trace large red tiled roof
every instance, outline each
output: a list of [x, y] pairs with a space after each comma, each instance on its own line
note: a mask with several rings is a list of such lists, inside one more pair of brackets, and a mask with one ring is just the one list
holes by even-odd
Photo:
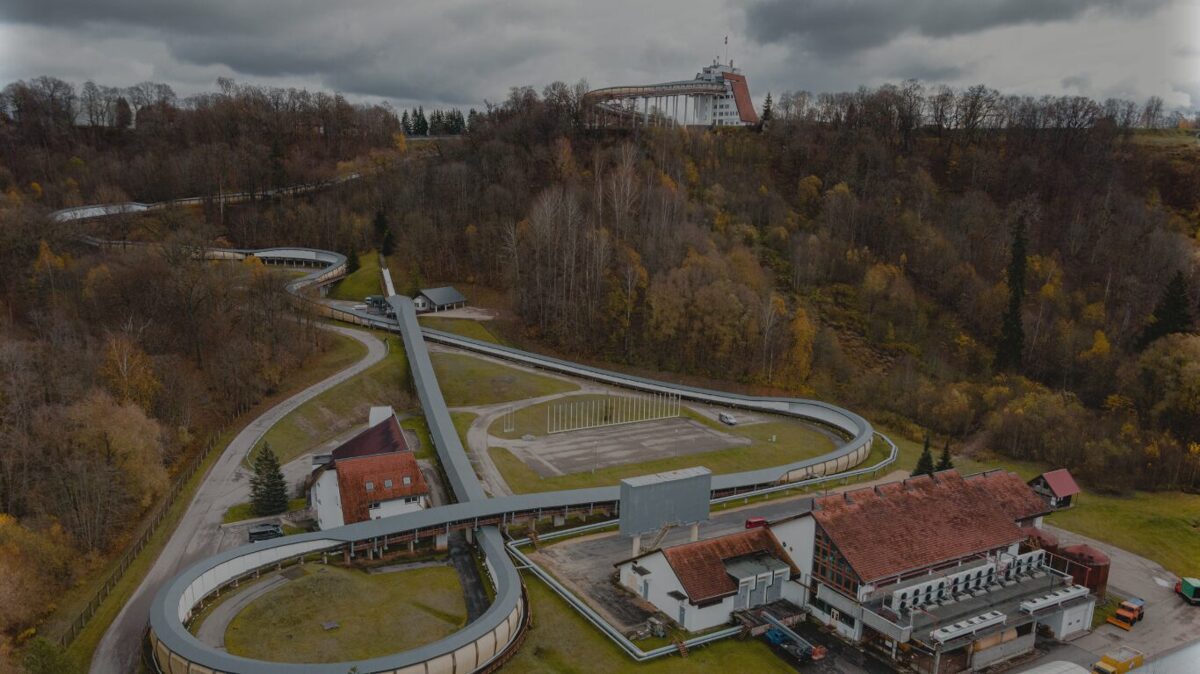
[[349, 458], [366, 456], [388, 452], [409, 450], [405, 437], [395, 416], [391, 414], [386, 420], [364, 430], [332, 451], [331, 455], [335, 462]]
[[666, 548], [662, 552], [678, 578], [691, 602], [698, 604], [737, 592], [737, 584], [725, 570], [724, 561], [734, 558], [763, 553], [768, 554], [789, 565], [794, 573], [798, 571], [773, 534], [765, 526], [724, 536]]
[[1004, 487], [1023, 490], [1038, 498], [1022, 480], [997, 479], [989, 474], [965, 479], [952, 469], [940, 473], [819, 498], [815, 500], [813, 516], [864, 583], [1020, 542], [1023, 537], [1014, 517], [995, 497]]
[[1044, 473], [1040, 476], [1046, 483], [1056, 497], [1061, 498], [1078, 494], [1081, 490], [1067, 469], [1063, 468]]
[[1016, 474], [1005, 470], [994, 470], [969, 476], [964, 478], [981, 486], [1014, 521], [1028, 520], [1052, 512], [1046, 502]]
[[[369, 502], [384, 501], [411, 496], [426, 495], [429, 491], [413, 453], [409, 452], [391, 452], [370, 456], [340, 460], [335, 465], [345, 524], [369, 520]], [[365, 487], [368, 481], [372, 482], [373, 488], [369, 493]], [[404, 477], [411, 479], [409, 485], [404, 484]], [[386, 487], [387, 480], [391, 480], [392, 487]]]

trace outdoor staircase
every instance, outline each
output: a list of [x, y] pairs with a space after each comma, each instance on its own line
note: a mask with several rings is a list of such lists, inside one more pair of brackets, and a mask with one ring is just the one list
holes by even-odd
[[679, 653], [683, 657], [687, 657], [689, 652], [686, 643], [680, 639], [676, 639], [675, 644]]
[[653, 540], [645, 550], [650, 551], [657, 550], [660, 546], [672, 527], [672, 525], [668, 524], [662, 527]]

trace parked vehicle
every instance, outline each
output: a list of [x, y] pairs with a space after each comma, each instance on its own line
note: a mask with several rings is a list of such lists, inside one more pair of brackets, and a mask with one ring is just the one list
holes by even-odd
[[1200, 605], [1200, 579], [1191, 577], [1182, 578], [1175, 584], [1175, 591], [1188, 603], [1194, 605]]
[[272, 539], [284, 536], [282, 528], [279, 524], [265, 523], [251, 526], [248, 531], [248, 536], [249, 542], [253, 542]]
[[1139, 598], [1131, 598], [1122, 602], [1115, 613], [1107, 619], [1107, 622], [1115, 625], [1127, 631], [1131, 630], [1136, 624], [1144, 618], [1144, 609], [1145, 601]]
[[751, 529], [758, 528], [766, 526], [767, 522], [766, 517], [756, 516], [745, 519], [745, 529]]
[[1144, 654], [1134, 649], [1123, 646], [1117, 650], [1106, 654], [1097, 662], [1093, 666], [1092, 671], [1096, 674], [1125, 674], [1140, 667], [1144, 664]]
[[727, 425], [732, 426], [736, 426], [738, 422], [736, 418], [732, 414], [721, 412], [718, 416], [719, 421]]

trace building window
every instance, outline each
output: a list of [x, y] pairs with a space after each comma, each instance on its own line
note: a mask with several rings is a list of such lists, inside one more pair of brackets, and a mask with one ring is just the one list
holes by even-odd
[[393, 487], [393, 481], [390, 479], [385, 479], [384, 483], [384, 487], [385, 489], [389, 489]]
[[413, 479], [409, 476], [404, 476], [402, 479], [404, 485], [407, 486], [411, 485]]
[[380, 508], [380, 502], [376, 501], [371, 501], [373, 502], [369, 502], [368, 506], [369, 510], [376, 510]]
[[374, 490], [374, 485], [373, 481], [366, 481], [365, 484], [365, 488], [367, 492], [373, 492]]

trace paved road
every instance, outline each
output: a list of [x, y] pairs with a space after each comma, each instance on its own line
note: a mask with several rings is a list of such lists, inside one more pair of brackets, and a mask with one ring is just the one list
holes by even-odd
[[[242, 460], [268, 429], [300, 405], [382, 360], [387, 351], [385, 343], [367, 332], [336, 326], [325, 326], [330, 330], [356, 339], [368, 348], [368, 354], [355, 364], [279, 403], [248, 424], [224, 450], [198, 489], [186, 512], [161, 553], [142, 582], [105, 633], [92, 659], [90, 674], [126, 674], [137, 671], [143, 632], [147, 623], [150, 603], [160, 586], [188, 565], [242, 541], [232, 539], [220, 525], [226, 508], [248, 499], [248, 473], [241, 465]], [[294, 461], [288, 471], [294, 471]]]
[[[1106, 652], [1124, 645], [1145, 652], [1150, 661], [1160, 660], [1161, 664], [1149, 671], [1163, 672], [1200, 672], [1200, 608], [1187, 605], [1174, 594], [1173, 587], [1176, 577], [1157, 563], [1116, 546], [1048, 525], [1047, 529], [1056, 535], [1062, 545], [1085, 543], [1099, 549], [1109, 556], [1111, 562], [1108, 586], [1111, 591], [1125, 597], [1135, 596], [1146, 600], [1146, 618], [1129, 632], [1107, 624], [1099, 627], [1090, 633], [1067, 644], [1052, 648], [1048, 654], [1028, 666], [1056, 660], [1065, 660], [1089, 667]], [[1190, 669], [1179, 669], [1186, 661]]]

